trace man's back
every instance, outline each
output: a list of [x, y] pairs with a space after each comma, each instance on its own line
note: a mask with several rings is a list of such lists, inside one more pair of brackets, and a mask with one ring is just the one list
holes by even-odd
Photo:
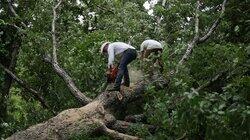
[[113, 52], [111, 51], [113, 48], [113, 51], [115, 55], [119, 54], [123, 52], [129, 48], [132, 49], [136, 49], [130, 45], [123, 42], [114, 42], [109, 44], [108, 52]]
[[163, 48], [160, 42], [157, 41], [152, 39], [148, 39], [150, 40], [146, 40], [142, 42], [141, 46], [140, 51], [154, 49], [162, 49]]

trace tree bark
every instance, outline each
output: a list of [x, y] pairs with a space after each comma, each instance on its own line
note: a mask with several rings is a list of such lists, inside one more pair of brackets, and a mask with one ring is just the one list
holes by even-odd
[[[111, 137], [119, 139], [140, 139], [136, 137], [125, 134], [123, 134], [111, 129], [113, 125], [117, 125], [117, 121], [110, 110], [114, 110], [119, 105], [126, 104], [143, 95], [145, 88], [144, 82], [139, 82], [136, 86], [124, 91], [123, 98], [121, 101], [116, 97], [119, 92], [104, 92], [100, 94], [97, 98], [88, 104], [81, 108], [69, 109], [62, 112], [56, 116], [42, 123], [32, 126], [25, 130], [14, 134], [6, 140], [16, 140], [37, 139], [41, 140], [48, 139], [68, 139], [74, 136], [85, 134], [90, 134], [98, 131]], [[110, 128], [106, 127], [109, 126]]]

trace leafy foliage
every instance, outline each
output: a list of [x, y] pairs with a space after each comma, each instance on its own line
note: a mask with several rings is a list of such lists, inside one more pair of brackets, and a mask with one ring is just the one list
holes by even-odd
[[[164, 70], [163, 74], [170, 82], [168, 86], [163, 89], [159, 90], [152, 85], [148, 85], [145, 97], [144, 111], [147, 117], [147, 122], [159, 127], [154, 135], [145, 130], [139, 130], [136, 126], [132, 129], [134, 134], [147, 139], [175, 139], [179, 138], [198, 139], [245, 139], [250, 136], [250, 105], [250, 86], [249, 70], [250, 65], [249, 28], [249, 5], [247, 0], [238, 1], [232, 0], [226, 5], [226, 12], [220, 25], [210, 39], [204, 43], [196, 45], [190, 58], [185, 65], [181, 67], [180, 72], [173, 77], [169, 77], [169, 73], [175, 68], [186, 48], [186, 44], [194, 36], [194, 21], [195, 1], [185, 1], [169, 0], [164, 3], [160, 0], [155, 6], [150, 7], [155, 11], [150, 16], [144, 6], [145, 0], [128, 0], [124, 1], [118, 0], [80, 0], [80, 3], [71, 0], [63, 2], [59, 10], [59, 17], [56, 25], [58, 40], [58, 59], [60, 64], [72, 77], [78, 88], [86, 93], [88, 97], [96, 97], [104, 88], [105, 82], [106, 57], [99, 55], [99, 48], [103, 41], [123, 41], [139, 49], [140, 43], [148, 37], [154, 39], [165, 42], [162, 57], [164, 64]], [[52, 6], [55, 1], [47, 0], [39, 0], [35, 1], [17, 0], [14, 7], [19, 17], [11, 16], [7, 3], [1, 3], [0, 11], [0, 49], [1, 63], [10, 58], [9, 49], [10, 41], [17, 40], [21, 41], [21, 46], [15, 71], [18, 76], [36, 90], [40, 91], [52, 110], [59, 112], [65, 109], [80, 106], [67, 88], [62, 80], [53, 70], [51, 66], [44, 61], [44, 57], [52, 54], [51, 24], [52, 20]], [[12, 84], [7, 103], [8, 116], [0, 121], [3, 131], [0, 136], [4, 138], [19, 130], [25, 129], [29, 126], [43, 121], [53, 116], [50, 111], [41, 107], [40, 103], [35, 100], [32, 95], [16, 84]], [[203, 36], [218, 16], [220, 9], [221, 0], [203, 0], [201, 6], [200, 13], [200, 31]], [[145, 73], [151, 71], [151, 60], [149, 59], [148, 64], [142, 63]], [[22, 28], [21, 21], [27, 25], [26, 30], [16, 30], [12, 24]], [[5, 72], [0, 68], [1, 88], [4, 83]], [[72, 136], [72, 139], [78, 139], [86, 136]], [[109, 139], [106, 137], [99, 137], [99, 139]], [[197, 91], [200, 87], [204, 88]]]

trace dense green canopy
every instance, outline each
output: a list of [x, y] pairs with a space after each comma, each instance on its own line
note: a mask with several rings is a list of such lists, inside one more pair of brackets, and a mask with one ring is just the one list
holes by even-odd
[[[164, 70], [163, 74], [169, 82], [167, 86], [160, 90], [153, 85], [147, 85], [147, 90], [141, 101], [135, 101], [136, 108], [130, 106], [124, 110], [124, 114], [116, 115], [122, 120], [126, 115], [142, 113], [146, 116], [146, 123], [157, 126], [156, 132], [152, 134], [145, 130], [132, 128], [131, 134], [146, 139], [235, 139], [246, 139], [250, 137], [250, 36], [250, 4], [248, 0], [228, 0], [225, 6], [225, 13], [223, 13], [223, 0], [206, 0], [200, 1], [197, 10], [197, 1], [193, 0], [92, 0], [71, 0], [63, 1], [57, 10], [56, 32], [52, 33], [51, 26], [53, 18], [53, 6], [58, 2], [51, 0], [1, 0], [0, 7], [0, 101], [0, 138], [5, 138], [18, 131], [51, 118], [54, 114], [69, 108], [81, 107], [81, 105], [72, 94], [63, 80], [54, 70], [52, 65], [44, 60], [52, 57], [52, 35], [56, 35], [58, 63], [72, 78], [78, 88], [89, 98], [94, 98], [105, 89], [106, 83], [105, 71], [107, 66], [107, 58], [99, 54], [99, 48], [104, 41], [122, 41], [130, 44], [138, 50], [141, 43], [147, 38], [151, 38], [163, 42], [164, 48], [162, 57], [164, 64]], [[211, 35], [205, 40], [195, 42], [189, 55], [183, 64], [179, 63], [197, 34], [200, 38], [207, 34], [217, 19], [220, 20]], [[26, 89], [12, 78], [3, 68], [7, 68], [31, 88], [39, 92], [38, 96]], [[138, 58], [130, 67], [139, 69], [141, 63]], [[108, 139], [108, 137], [98, 136], [97, 139]], [[197, 17], [200, 25], [197, 26]], [[41, 101], [45, 101], [45, 106]]]

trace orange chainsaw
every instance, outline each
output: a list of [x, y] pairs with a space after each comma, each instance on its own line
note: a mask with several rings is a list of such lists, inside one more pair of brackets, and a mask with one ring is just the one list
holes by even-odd
[[107, 72], [106, 71], [107, 77], [107, 83], [114, 83], [118, 72], [118, 67], [112, 67], [114, 68], [109, 68]]
[[[118, 67], [116, 66], [112, 68], [109, 68], [107, 72], [106, 71], [107, 77], [107, 83], [110, 84], [115, 82], [116, 77], [118, 73]], [[121, 89], [119, 94], [117, 94], [118, 99], [121, 100], [123, 99], [123, 93], [124, 95], [123, 91], [124, 93], [123, 89]]]

